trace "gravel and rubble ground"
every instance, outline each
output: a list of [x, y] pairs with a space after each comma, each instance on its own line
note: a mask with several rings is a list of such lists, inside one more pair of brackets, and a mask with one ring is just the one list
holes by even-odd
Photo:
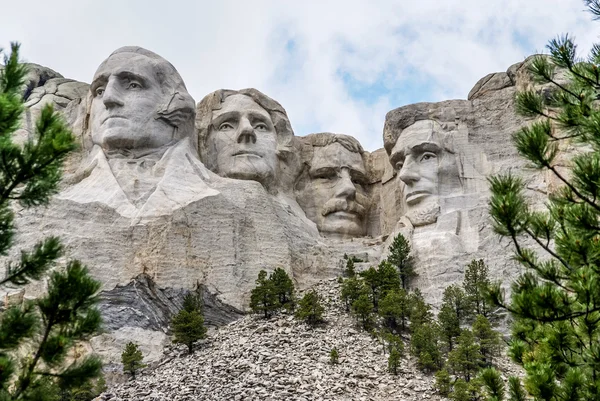
[[[419, 372], [408, 354], [404, 356], [397, 376], [387, 373], [387, 358], [382, 343], [368, 333], [357, 328], [355, 319], [345, 312], [339, 298], [339, 285], [336, 280], [322, 281], [315, 286], [326, 308], [325, 317], [328, 323], [313, 329], [286, 314], [282, 314], [269, 320], [248, 316], [215, 330], [197, 348], [193, 355], [187, 355], [185, 346], [173, 346], [166, 349], [162, 360], [155, 369], [148, 369], [137, 375], [136, 380], [118, 384], [96, 399], [100, 401], [141, 400], [153, 401], [214, 400], [443, 400], [434, 389], [434, 377]], [[329, 355], [333, 346], [339, 351], [339, 364], [331, 365]]]

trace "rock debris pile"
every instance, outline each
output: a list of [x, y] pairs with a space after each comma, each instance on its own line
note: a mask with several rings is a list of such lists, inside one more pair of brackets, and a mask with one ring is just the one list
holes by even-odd
[[[357, 328], [355, 321], [344, 309], [339, 299], [339, 284], [334, 279], [321, 282], [315, 286], [326, 308], [325, 317], [327, 324], [313, 329], [298, 321], [292, 316], [283, 314], [269, 320], [249, 316], [215, 330], [193, 355], [186, 355], [184, 347], [167, 348], [157, 368], [143, 372], [135, 380], [120, 384], [101, 395], [97, 400], [168, 400], [172, 401], [195, 400], [416, 400], [441, 400], [433, 388], [434, 378], [418, 373], [407, 353], [403, 359], [399, 374], [395, 376], [387, 372], [387, 358], [382, 344], [368, 333]], [[339, 351], [339, 364], [331, 365], [329, 355], [333, 346]]]

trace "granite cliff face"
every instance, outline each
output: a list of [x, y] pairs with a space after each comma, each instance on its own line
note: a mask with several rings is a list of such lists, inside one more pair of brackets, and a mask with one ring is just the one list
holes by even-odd
[[[507, 258], [507, 245], [493, 235], [487, 215], [487, 176], [510, 169], [528, 178], [532, 198], [542, 202], [553, 183], [527, 169], [512, 146], [509, 136], [527, 122], [515, 114], [513, 103], [515, 91], [531, 85], [524, 72], [527, 61], [511, 66], [506, 73], [491, 74], [479, 80], [466, 99], [404, 106], [388, 112], [383, 130], [384, 148], [367, 153], [353, 136], [322, 132], [298, 138], [282, 105], [256, 89], [214, 91], [196, 104], [174, 66], [160, 56], [139, 47], [124, 47], [114, 52], [100, 66], [89, 84], [69, 80], [44, 67], [34, 66], [24, 94], [29, 108], [19, 135], [28, 135], [33, 120], [43, 104], [52, 103], [63, 112], [80, 141], [80, 151], [69, 159], [62, 190], [48, 207], [18, 212], [19, 233], [17, 249], [29, 247], [43, 236], [59, 235], [68, 248], [68, 257], [82, 260], [103, 284], [101, 309], [109, 332], [93, 340], [90, 346], [115, 363], [123, 343], [135, 337], [151, 360], [158, 358], [167, 339], [169, 316], [178, 309], [185, 292], [200, 286], [204, 292], [208, 324], [219, 325], [238, 319], [246, 308], [258, 271], [284, 267], [301, 289], [341, 274], [343, 253], [363, 258], [362, 268], [381, 261], [394, 234], [402, 233], [412, 242], [419, 275], [414, 283], [431, 303], [439, 304], [444, 287], [455, 281], [461, 281], [465, 265], [474, 258], [484, 258], [495, 278], [511, 279], [518, 270]], [[27, 288], [25, 297], [43, 292], [44, 282]]]

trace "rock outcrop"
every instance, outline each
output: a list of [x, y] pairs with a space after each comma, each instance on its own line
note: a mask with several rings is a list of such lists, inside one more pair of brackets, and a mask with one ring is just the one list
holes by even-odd
[[[23, 211], [16, 207], [19, 234], [15, 253], [49, 235], [58, 235], [67, 247], [67, 257], [80, 259], [102, 283], [102, 309], [108, 332], [92, 341], [92, 347], [110, 362], [118, 362], [120, 346], [128, 339], [137, 338], [156, 360], [168, 338], [170, 317], [179, 307], [183, 294], [194, 288], [204, 288], [207, 322], [218, 325], [238, 319], [246, 308], [259, 271], [284, 267], [299, 288], [307, 288], [322, 279], [337, 277], [343, 268], [342, 255], [357, 255], [367, 266], [379, 263], [395, 234], [402, 233], [412, 242], [419, 277], [412, 284], [420, 289], [428, 302], [439, 305], [444, 287], [462, 279], [464, 268], [473, 259], [483, 258], [490, 267], [492, 277], [508, 280], [519, 272], [508, 256], [508, 245], [493, 234], [487, 214], [487, 176], [510, 170], [527, 177], [533, 201], [541, 203], [556, 183], [524, 166], [511, 143], [510, 135], [529, 121], [516, 115], [513, 101], [516, 90], [533, 86], [525, 74], [528, 60], [480, 79], [466, 99], [404, 106], [388, 112], [383, 130], [384, 148], [367, 153], [353, 137], [325, 132], [297, 138], [282, 104], [255, 89], [215, 91], [196, 104], [174, 66], [160, 56], [139, 47], [125, 47], [115, 51], [100, 65], [90, 85], [69, 80], [48, 69], [34, 65], [24, 95], [29, 103], [20, 139], [30, 137], [33, 118], [43, 104], [52, 103], [65, 114], [80, 142], [80, 150], [67, 162], [62, 189], [48, 207]], [[33, 297], [44, 290], [44, 282], [28, 287], [24, 297]], [[15, 297], [9, 288], [0, 294]]]

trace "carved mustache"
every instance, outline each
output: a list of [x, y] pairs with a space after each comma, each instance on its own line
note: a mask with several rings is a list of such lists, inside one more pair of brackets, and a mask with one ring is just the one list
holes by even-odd
[[361, 205], [353, 201], [348, 201], [344, 199], [332, 199], [327, 201], [323, 207], [322, 214], [323, 216], [340, 211], [353, 213], [358, 215], [363, 216], [365, 212], [365, 208]]

